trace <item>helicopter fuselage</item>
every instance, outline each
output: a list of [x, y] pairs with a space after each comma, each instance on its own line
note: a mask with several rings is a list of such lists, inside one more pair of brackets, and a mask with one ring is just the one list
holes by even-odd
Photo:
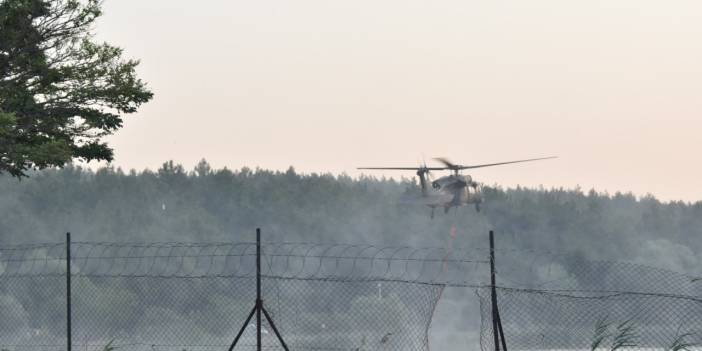
[[434, 203], [429, 203], [426, 205], [432, 208], [443, 207], [447, 212], [449, 208], [482, 203], [482, 195], [479, 185], [473, 181], [471, 176], [467, 175], [453, 174], [454, 175], [444, 176], [430, 182], [429, 192], [438, 193], [445, 196], [433, 196], [427, 192], [427, 196], [431, 198], [442, 199]]

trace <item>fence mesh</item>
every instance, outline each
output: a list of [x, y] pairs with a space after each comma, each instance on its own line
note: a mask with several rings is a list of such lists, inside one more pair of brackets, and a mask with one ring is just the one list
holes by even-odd
[[[496, 289], [500, 317], [508, 350], [615, 350], [619, 349], [680, 350], [698, 349], [702, 340], [702, 300], [694, 280], [687, 276], [673, 272], [629, 263], [588, 261], [578, 257], [560, 256], [548, 258], [548, 262], [537, 262], [514, 269], [498, 270], [498, 285]], [[481, 345], [483, 351], [494, 350], [491, 295], [489, 286], [478, 289], [482, 314]]]
[[[264, 244], [262, 250], [262, 288], [265, 308], [269, 311], [291, 350], [376, 351], [428, 351], [428, 331], [437, 302], [446, 286], [476, 289], [480, 302], [482, 351], [493, 350], [491, 290], [489, 284], [488, 249], [456, 250], [396, 248], [350, 245], [284, 244]], [[149, 244], [73, 243], [71, 257], [73, 350], [211, 351], [227, 349], [255, 304], [255, 243], [219, 244], [169, 243]], [[657, 349], [675, 350], [696, 349], [702, 339], [702, 300], [696, 279], [677, 273], [633, 264], [589, 261], [578, 256], [550, 255], [514, 250], [497, 250], [497, 298], [507, 345], [511, 350]], [[61, 243], [0, 248], [0, 350], [66, 351], [66, 246]], [[255, 323], [248, 324], [236, 350], [255, 350]], [[262, 322], [264, 349], [282, 349], [266, 321]]]
[[[71, 259], [72, 344], [75, 350], [107, 350], [112, 348], [135, 350], [227, 350], [255, 303], [255, 244], [186, 244], [180, 243], [148, 244], [73, 243]], [[471, 254], [430, 249], [378, 248], [367, 246], [295, 244], [265, 244], [262, 249], [262, 288], [264, 304], [291, 350], [340, 350], [357, 351], [426, 350], [431, 317], [442, 290], [453, 273], [463, 272], [485, 262], [469, 258]], [[66, 350], [66, 246], [52, 244], [24, 246], [0, 249], [0, 350]], [[246, 329], [236, 349], [255, 349], [255, 318]], [[263, 322], [263, 349], [281, 349], [270, 326]]]

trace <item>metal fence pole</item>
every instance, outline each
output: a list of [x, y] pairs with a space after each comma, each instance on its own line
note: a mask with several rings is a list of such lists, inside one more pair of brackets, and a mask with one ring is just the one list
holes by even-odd
[[72, 341], [71, 322], [72, 318], [71, 313], [71, 253], [71, 243], [70, 232], [66, 232], [66, 297], [67, 319], [66, 327], [67, 339], [67, 351], [71, 351], [72, 347]]
[[491, 280], [491, 294], [492, 316], [492, 325], [495, 351], [500, 351], [499, 333], [498, 329], [497, 312], [496, 284], [495, 269], [495, 263], [494, 240], [494, 234], [491, 229], [489, 232], [490, 258]]
[[256, 228], [256, 248], [257, 252], [256, 257], [257, 283], [256, 282], [257, 289], [256, 312], [257, 351], [261, 351], [262, 349], [261, 328], [262, 330], [261, 319], [262, 302], [261, 291], [261, 233], [260, 228]]
[[494, 235], [492, 229], [489, 233], [490, 241], [490, 259], [491, 273], [492, 307], [493, 337], [494, 335], [495, 350], [500, 351], [500, 343], [502, 347], [502, 351], [507, 351], [507, 347], [502, 325], [497, 301], [496, 284], [495, 258]]
[[256, 284], [257, 294], [255, 306], [251, 311], [229, 348], [228, 351], [233, 351], [234, 348], [243, 334], [254, 314], [256, 315], [257, 351], [262, 351], [262, 339], [261, 335], [262, 329], [262, 312], [285, 351], [289, 351], [288, 347], [281, 335], [271, 316], [264, 307], [262, 298], [261, 287], [261, 232], [260, 228], [256, 228]]
[[498, 329], [500, 334], [500, 338], [503, 351], [507, 351], [506, 340], [504, 334], [500, 316], [499, 309], [497, 311], [497, 319]]

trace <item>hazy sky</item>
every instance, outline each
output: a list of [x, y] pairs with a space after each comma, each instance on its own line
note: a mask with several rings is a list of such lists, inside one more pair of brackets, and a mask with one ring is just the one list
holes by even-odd
[[471, 173], [478, 181], [505, 185], [554, 186], [653, 194], [663, 199], [702, 200], [702, 1], [628, 0], [585, 1], [541, 0], [456, 1], [372, 0], [200, 0], [105, 0], [105, 14], [96, 27], [98, 38], [125, 48], [126, 56], [142, 59], [140, 74], [155, 92], [154, 100], [126, 119], [125, 128], [109, 139], [116, 151], [116, 165], [126, 168], [157, 168], [164, 160], [173, 159], [191, 168], [203, 156], [215, 167], [239, 168], [243, 166], [284, 169], [293, 164], [299, 171], [358, 174], [356, 166], [414, 166], [423, 157], [446, 156], [460, 163], [482, 163], [552, 155], [561, 156], [555, 160], [477, 170]]

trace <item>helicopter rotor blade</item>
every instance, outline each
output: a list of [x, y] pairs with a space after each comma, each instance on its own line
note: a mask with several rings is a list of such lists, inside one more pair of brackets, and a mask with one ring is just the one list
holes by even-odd
[[457, 168], [463, 170], [467, 169], [471, 169], [487, 167], [501, 165], [517, 163], [528, 162], [540, 160], [553, 159], [558, 157], [556, 156], [551, 156], [547, 157], [529, 159], [512, 161], [496, 163], [487, 164], [473, 165], [464, 166], [462, 165]]
[[438, 161], [446, 166], [448, 170], [449, 169], [456, 168], [457, 165], [453, 164], [451, 161], [446, 158], [442, 157], [437, 157], [433, 159], [437, 161]]
[[423, 170], [429, 171], [432, 170], [443, 170], [448, 168], [440, 167], [360, 167], [356, 169], [363, 170], [416, 170], [414, 171]]
[[434, 159], [444, 164], [446, 167], [428, 167], [425, 165], [422, 167], [359, 167], [358, 170], [407, 170], [422, 171], [426, 173], [437, 170], [451, 170], [455, 171], [462, 170], [479, 168], [518, 163], [536, 161], [557, 158], [557, 156], [551, 156], [547, 157], [544, 157], [503, 162], [486, 164], [472, 165], [457, 165], [445, 158], [439, 157]]

